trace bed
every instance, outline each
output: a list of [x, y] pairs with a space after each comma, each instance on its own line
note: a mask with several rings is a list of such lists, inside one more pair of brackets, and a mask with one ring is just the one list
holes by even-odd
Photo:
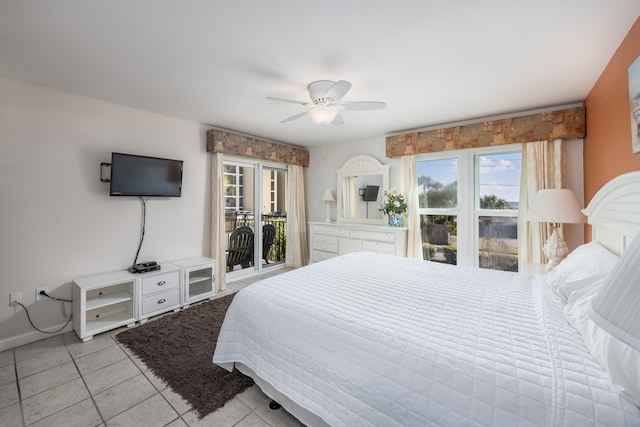
[[[568, 318], [580, 311], [573, 292], [564, 300], [558, 290], [572, 280], [564, 266], [554, 278], [559, 287], [550, 287], [551, 277], [454, 266], [369, 253], [352, 253], [269, 278], [240, 291], [229, 308], [219, 336], [213, 362], [228, 369], [235, 367], [253, 378], [264, 392], [308, 426], [402, 426], [457, 425], [555, 426], [566, 425], [640, 425], [640, 410], [612, 379], [602, 360], [594, 358], [588, 343]], [[640, 173], [628, 173], [609, 182], [594, 198], [585, 211], [593, 228], [593, 242], [577, 253], [586, 258], [595, 246], [616, 256], [621, 255], [640, 226]], [[576, 255], [566, 265], [585, 261]]]

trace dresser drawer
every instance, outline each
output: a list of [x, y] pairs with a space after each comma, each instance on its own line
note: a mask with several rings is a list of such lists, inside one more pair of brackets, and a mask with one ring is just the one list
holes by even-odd
[[320, 234], [332, 236], [336, 236], [340, 235], [340, 231], [341, 229], [337, 227], [331, 226], [313, 225], [311, 229], [311, 231], [313, 235]]
[[337, 238], [333, 238], [336, 240], [332, 242], [321, 242], [313, 241], [312, 244], [312, 249], [314, 250], [318, 250], [328, 252], [337, 252]]
[[179, 289], [175, 287], [175, 289], [149, 296], [143, 298], [142, 305], [142, 315], [144, 315], [158, 311], [169, 310], [180, 304], [179, 297]]
[[180, 274], [179, 270], [175, 270], [169, 272], [142, 278], [142, 295], [149, 295], [153, 293], [173, 289], [177, 289], [179, 286]]
[[337, 236], [318, 234], [313, 234], [312, 236], [312, 240], [313, 242], [317, 242], [333, 244], [337, 244]]
[[395, 242], [395, 234], [392, 232], [379, 231], [381, 232], [371, 231], [351, 230], [350, 237], [355, 238], [359, 238], [359, 239], [393, 243]]
[[389, 243], [373, 241], [362, 241], [362, 250], [368, 252], [384, 253], [395, 254], [395, 250], [396, 246], [394, 243]]
[[317, 262], [325, 260], [336, 257], [338, 255], [334, 252], [326, 252], [318, 250], [313, 250], [312, 253], [312, 262]]

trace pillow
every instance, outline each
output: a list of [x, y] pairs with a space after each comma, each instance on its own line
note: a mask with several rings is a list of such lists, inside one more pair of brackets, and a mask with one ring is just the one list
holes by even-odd
[[567, 320], [580, 333], [587, 348], [592, 355], [606, 371], [615, 390], [632, 403], [640, 407], [640, 351], [621, 341], [597, 325], [591, 318], [588, 313], [592, 301], [608, 279], [604, 277], [570, 295], [564, 309], [564, 313]]
[[591, 242], [582, 245], [577, 248], [547, 275], [547, 282], [552, 291], [565, 303], [573, 291], [578, 291], [605, 277], [611, 272], [619, 259], [620, 258], [596, 242]]
[[[571, 294], [564, 308], [566, 318], [581, 334], [587, 347], [596, 360], [605, 368], [615, 389], [628, 400], [640, 407], [640, 348], [631, 346], [636, 342], [632, 336], [631, 340], [614, 325], [620, 325], [635, 332], [640, 322], [637, 305], [640, 298], [640, 233], [637, 233], [632, 240], [609, 275], [584, 288]], [[596, 308], [597, 314], [593, 313]]]

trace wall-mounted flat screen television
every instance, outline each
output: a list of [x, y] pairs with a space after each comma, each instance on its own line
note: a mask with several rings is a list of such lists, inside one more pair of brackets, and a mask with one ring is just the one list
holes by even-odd
[[119, 153], [112, 153], [111, 166], [110, 195], [116, 196], [181, 197], [183, 163], [184, 161]]
[[363, 196], [363, 200], [366, 201], [376, 201], [378, 196], [379, 186], [369, 185], [367, 185]]

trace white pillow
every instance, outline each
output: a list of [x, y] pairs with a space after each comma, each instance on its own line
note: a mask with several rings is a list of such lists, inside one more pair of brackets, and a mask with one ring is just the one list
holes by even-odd
[[592, 320], [588, 313], [591, 302], [608, 279], [604, 278], [571, 294], [564, 308], [565, 317], [580, 333], [588, 350], [592, 355], [607, 372], [615, 390], [631, 402], [640, 407], [640, 352], [616, 338], [600, 327]]
[[607, 276], [612, 270], [620, 258], [596, 242], [592, 242], [582, 245], [577, 248], [547, 275], [547, 282], [552, 291], [561, 298], [565, 304], [571, 293], [582, 289]]

